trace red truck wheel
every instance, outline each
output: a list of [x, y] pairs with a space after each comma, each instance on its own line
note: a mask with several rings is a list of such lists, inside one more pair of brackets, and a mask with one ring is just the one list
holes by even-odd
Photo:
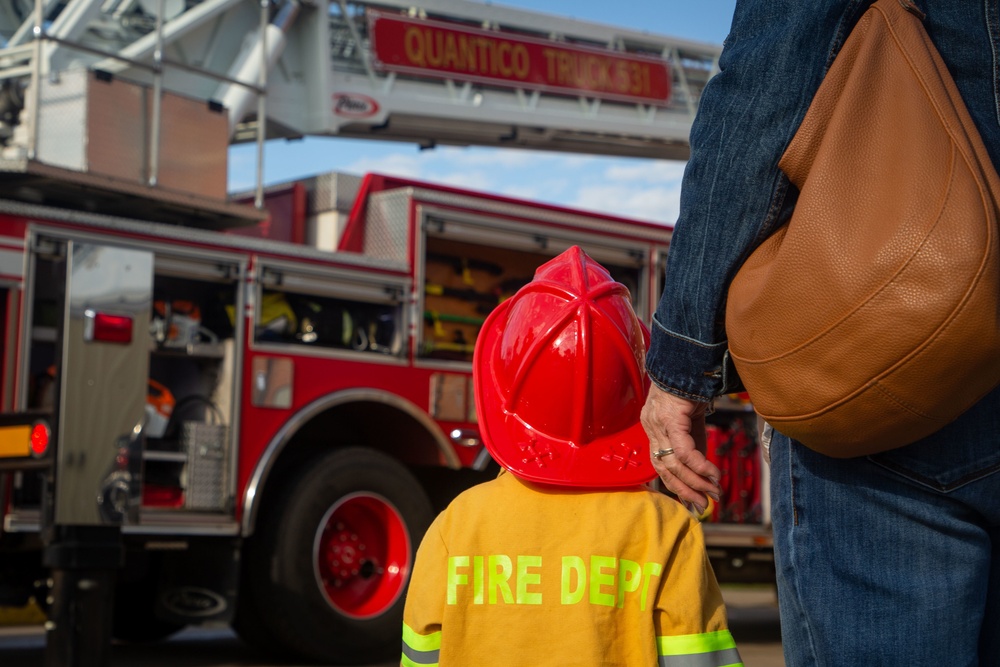
[[349, 448], [332, 452], [306, 466], [298, 475], [281, 482], [284, 491], [278, 501], [262, 518], [256, 535], [247, 543], [236, 628], [250, 643], [326, 663], [356, 664], [393, 656], [399, 652], [405, 591], [417, 547], [433, 516], [431, 504], [419, 483], [401, 463], [379, 452], [364, 448]]
[[382, 615], [390, 609], [403, 593], [412, 561], [413, 550], [402, 513], [388, 499], [376, 493], [360, 492], [341, 499], [330, 508], [318, 527], [314, 540], [313, 565], [318, 584], [332, 607], [347, 617], [362, 619]]

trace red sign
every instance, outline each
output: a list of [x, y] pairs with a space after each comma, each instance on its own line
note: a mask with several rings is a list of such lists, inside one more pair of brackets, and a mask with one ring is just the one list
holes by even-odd
[[436, 21], [415, 19], [370, 10], [368, 17], [375, 67], [380, 70], [477, 82], [506, 87], [534, 89], [608, 99], [665, 105], [670, 95], [670, 73], [666, 60], [531, 38], [509, 33], [477, 29]]

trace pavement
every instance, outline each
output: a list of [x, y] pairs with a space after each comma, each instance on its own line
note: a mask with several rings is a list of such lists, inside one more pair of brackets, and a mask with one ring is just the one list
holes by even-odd
[[773, 585], [723, 585], [722, 590], [724, 599], [726, 603], [730, 627], [744, 663], [745, 667], [786, 667], [782, 652], [780, 626], [776, 590]]
[[[278, 667], [272, 662], [262, 661], [227, 629], [208, 629], [192, 628], [182, 632], [169, 642], [158, 644], [156, 650], [145, 647], [116, 646], [111, 667], [175, 667], [180, 664], [189, 667]], [[746, 667], [785, 667], [782, 653], [776, 594], [774, 587], [766, 585], [723, 585], [722, 592], [726, 602], [730, 626]], [[0, 667], [36, 667], [41, 664], [44, 634], [41, 624], [0, 627]], [[366, 667], [393, 667], [394, 662]], [[288, 667], [289, 663], [282, 663], [282, 667]]]

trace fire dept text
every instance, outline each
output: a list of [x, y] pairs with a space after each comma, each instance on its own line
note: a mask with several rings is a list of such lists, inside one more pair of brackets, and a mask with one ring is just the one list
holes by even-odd
[[638, 596], [641, 611], [645, 610], [651, 581], [662, 573], [662, 564], [655, 562], [641, 563], [612, 556], [591, 555], [588, 559], [578, 556], [561, 556], [558, 572], [544, 562], [541, 555], [496, 555], [454, 556], [448, 557], [447, 588], [447, 604], [458, 605], [460, 593], [464, 596], [471, 594], [473, 604], [498, 604], [543, 605], [542, 582], [553, 576], [559, 577], [560, 605], [576, 604], [585, 600], [591, 604], [623, 608], [627, 598]]

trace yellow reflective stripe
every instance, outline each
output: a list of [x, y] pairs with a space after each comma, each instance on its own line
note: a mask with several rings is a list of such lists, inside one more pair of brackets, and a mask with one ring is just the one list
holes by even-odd
[[727, 629], [714, 632], [677, 636], [665, 636], [657, 637], [658, 659], [658, 667], [744, 667], [733, 637]]
[[729, 630], [720, 630], [716, 632], [675, 636], [663, 636], [657, 637], [658, 655], [665, 656], [717, 652], [735, 648], [736, 644]]
[[403, 626], [403, 641], [410, 647], [415, 650], [423, 652], [429, 651], [440, 650], [441, 646], [441, 630], [427, 635], [421, 635], [404, 623]]
[[403, 628], [403, 639], [401, 661], [402, 667], [438, 667], [441, 643], [441, 632], [439, 631], [426, 635], [420, 634], [404, 623]]

